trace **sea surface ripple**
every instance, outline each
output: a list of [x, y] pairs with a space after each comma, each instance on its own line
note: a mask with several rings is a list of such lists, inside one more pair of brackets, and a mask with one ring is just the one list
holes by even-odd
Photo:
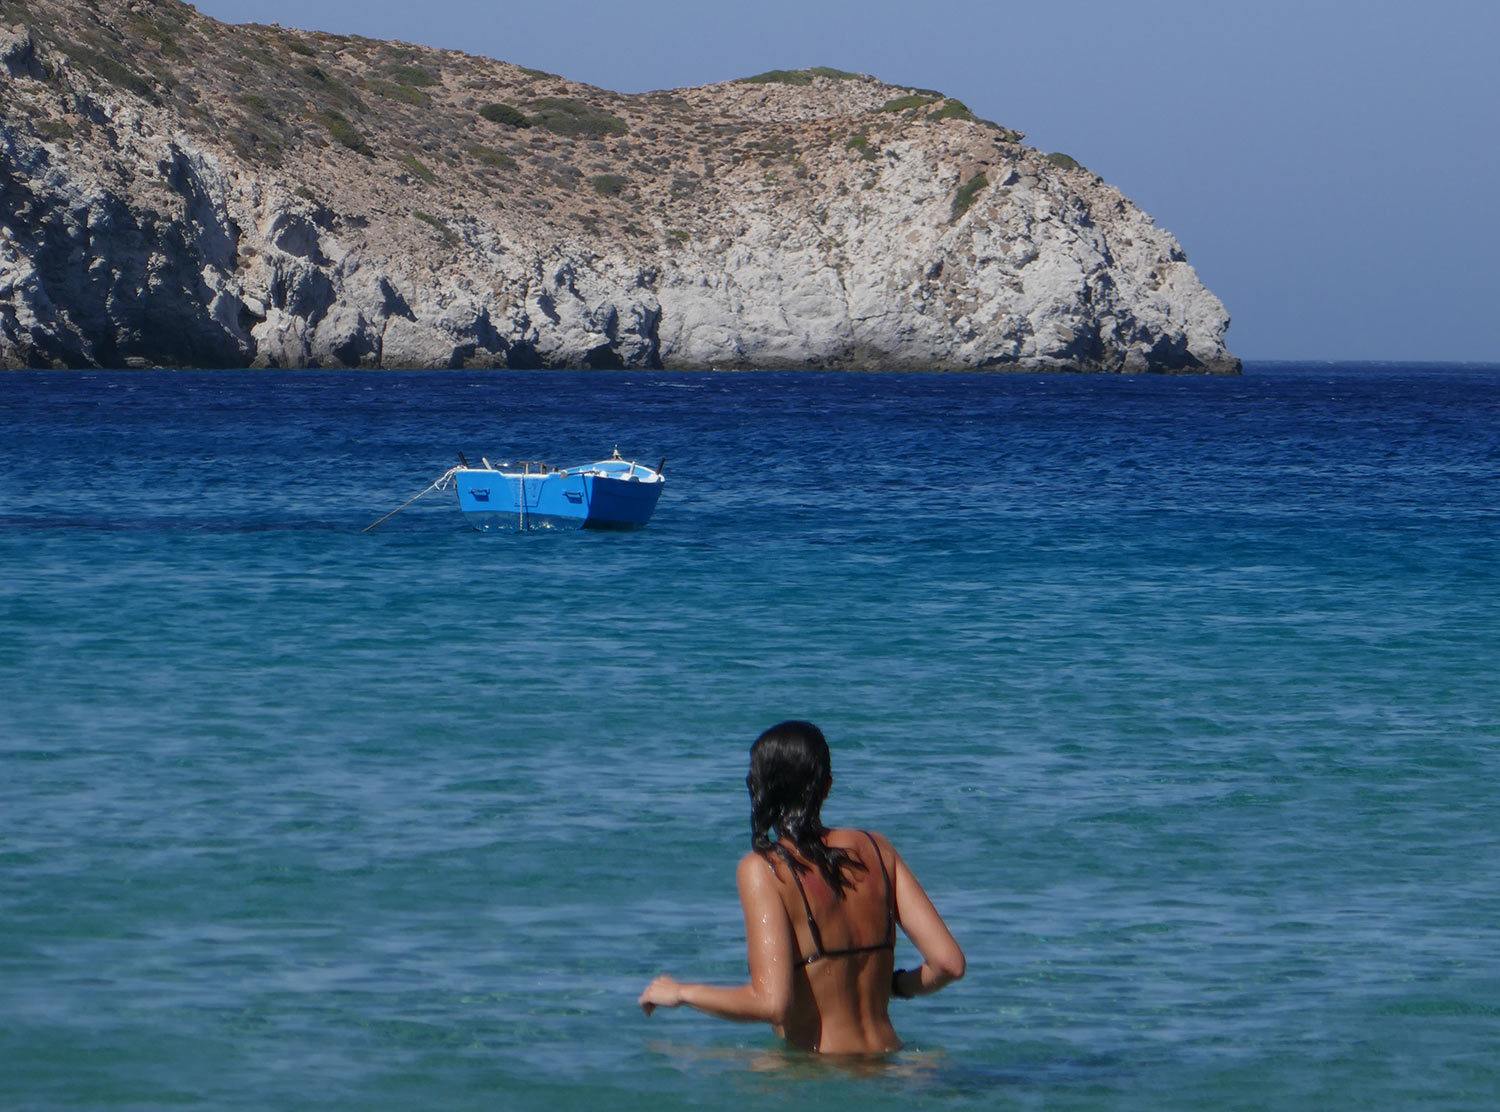
[[[1500, 1101], [1500, 806], [1500, 368], [1266, 364], [1236, 379], [946, 375], [579, 373], [19, 373], [0, 376], [0, 1102], [12, 1109], [678, 1109], [735, 1106], [882, 1109], [1480, 1109]], [[655, 972], [729, 983], [745, 971], [732, 865], [747, 845], [746, 750], [760, 729], [787, 716], [813, 718], [834, 745], [835, 785], [825, 818], [886, 831], [926, 883], [970, 957], [970, 976], [938, 997], [894, 1006], [908, 1048], [886, 1063], [830, 1064], [780, 1050], [768, 1032], [681, 1012], [642, 1018], [634, 997]], [[474, 534], [447, 493], [429, 495], [369, 534], [360, 531], [468, 454], [578, 464], [618, 446], [669, 479], [654, 521], [639, 533]]]

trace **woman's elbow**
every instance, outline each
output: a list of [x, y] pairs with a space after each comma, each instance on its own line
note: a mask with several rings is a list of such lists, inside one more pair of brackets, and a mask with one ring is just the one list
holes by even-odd
[[769, 998], [764, 1001], [765, 1018], [770, 1025], [779, 1030], [787, 1025], [791, 1018], [793, 1009], [793, 996], [789, 993], [784, 996], [778, 995]]
[[955, 949], [952, 954], [944, 955], [933, 963], [934, 971], [943, 983], [950, 983], [962, 979], [966, 970], [966, 960], [961, 950]]
[[762, 1020], [778, 1028], [784, 1026], [789, 1020], [792, 1014], [794, 1005], [794, 995], [791, 984], [779, 984], [772, 981], [753, 981], [750, 986], [751, 1004], [749, 1015]]

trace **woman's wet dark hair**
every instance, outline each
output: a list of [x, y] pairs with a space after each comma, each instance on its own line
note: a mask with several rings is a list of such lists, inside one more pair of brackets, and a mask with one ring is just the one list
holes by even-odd
[[851, 870], [863, 871], [864, 866], [842, 849], [827, 846], [819, 811], [831, 784], [831, 764], [829, 748], [822, 732], [810, 722], [793, 720], [777, 724], [763, 732], [752, 745], [747, 783], [751, 800], [752, 849], [770, 861], [773, 851], [795, 871], [809, 871], [780, 841], [784, 838], [817, 867], [838, 897], [853, 883], [846, 874]]

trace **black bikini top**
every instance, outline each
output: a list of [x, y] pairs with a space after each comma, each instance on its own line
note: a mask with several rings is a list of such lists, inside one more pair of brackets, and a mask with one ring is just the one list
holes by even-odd
[[812, 964], [820, 959], [849, 956], [889, 949], [894, 951], [896, 938], [895, 932], [894, 895], [889, 875], [876, 842], [868, 832], [862, 831], [873, 847], [880, 867], [886, 890], [887, 936], [884, 942], [871, 945], [834, 950], [824, 950], [819, 928], [814, 918], [799, 875], [795, 868], [790, 869], [803, 903], [814, 951], [805, 958], [805, 964]]

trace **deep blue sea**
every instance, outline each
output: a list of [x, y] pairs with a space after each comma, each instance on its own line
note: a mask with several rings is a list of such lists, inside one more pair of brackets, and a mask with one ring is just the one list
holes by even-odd
[[[1494, 1109], [1500, 1087], [1500, 367], [1262, 364], [1236, 378], [700, 373], [12, 373], [0, 389], [0, 1108], [29, 1109], [909, 1109]], [[937, 997], [893, 1005], [907, 1049], [883, 1063], [836, 1064], [785, 1052], [767, 1030], [678, 1011], [642, 1018], [634, 999], [654, 973], [731, 983], [745, 974], [733, 869], [748, 840], [746, 751], [759, 730], [789, 716], [817, 721], [833, 744], [835, 785], [824, 818], [886, 831], [922, 878], [969, 957], [969, 976]], [[668, 485], [650, 527], [636, 533], [473, 533], [446, 491], [362, 532], [466, 455], [580, 464], [615, 448], [665, 469]]]

